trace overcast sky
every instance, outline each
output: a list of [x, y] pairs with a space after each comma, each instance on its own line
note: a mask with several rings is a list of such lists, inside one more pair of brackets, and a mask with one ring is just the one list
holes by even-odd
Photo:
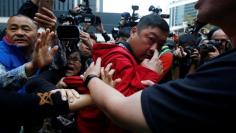
[[159, 6], [163, 10], [162, 13], [168, 13], [168, 8], [167, 8], [169, 1], [170, 0], [103, 0], [104, 5], [103, 6], [104, 12], [116, 12], [114, 13], [130, 12], [131, 14], [132, 10], [131, 6], [133, 5], [137, 5], [139, 6], [139, 10], [136, 12], [139, 13], [141, 15], [145, 15], [149, 13], [148, 8], [149, 10], [150, 5], [157, 7]]

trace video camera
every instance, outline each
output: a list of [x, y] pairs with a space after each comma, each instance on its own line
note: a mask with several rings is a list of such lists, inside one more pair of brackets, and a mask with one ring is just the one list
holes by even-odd
[[132, 10], [132, 15], [130, 16], [131, 15], [127, 12], [122, 13], [121, 15], [122, 19], [123, 19], [125, 20], [120, 20], [120, 22], [122, 21], [125, 23], [119, 23], [119, 25], [118, 26], [113, 28], [111, 33], [112, 33], [113, 38], [115, 39], [121, 36], [123, 37], [127, 37], [127, 39], [130, 35], [130, 30], [132, 27], [137, 25], [139, 18], [139, 14], [135, 12], [138, 10], [139, 10], [139, 6], [135, 5], [131, 5], [133, 6], [131, 7], [133, 11]]
[[160, 18], [168, 18], [171, 16], [168, 14], [161, 14], [162, 10], [162, 9], [158, 7], [154, 7], [152, 4], [149, 8], [149, 11], [159, 15], [162, 17]]
[[100, 17], [96, 16], [92, 13], [92, 9], [89, 6], [89, 2], [88, 0], [84, 0], [84, 3], [86, 4], [81, 4], [80, 3], [79, 8], [78, 10], [74, 9], [70, 9], [68, 13], [68, 15], [61, 15], [58, 19], [59, 23], [61, 23], [62, 25], [62, 23], [67, 21], [74, 25], [79, 25], [81, 23], [91, 23], [92, 25], [96, 25], [101, 24], [101, 20]]
[[[93, 15], [92, 10], [89, 6], [89, 2], [88, 0], [84, 0], [84, 4], [80, 4], [78, 7], [78, 8], [71, 9], [68, 11], [68, 15], [60, 15], [62, 16], [58, 17], [58, 20], [61, 25], [59, 25], [57, 29], [57, 33], [58, 37], [62, 44], [62, 45], [66, 47], [66, 51], [67, 55], [72, 52], [78, 50], [78, 45], [77, 45], [80, 40], [80, 28], [82, 23], [90, 23], [93, 25], [95, 25], [101, 23], [101, 21], [100, 17]], [[68, 23], [69, 21], [69, 25]]]

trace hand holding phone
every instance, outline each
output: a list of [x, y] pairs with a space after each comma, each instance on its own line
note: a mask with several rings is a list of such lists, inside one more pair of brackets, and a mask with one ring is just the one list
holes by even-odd
[[39, 8], [38, 12], [44, 14], [45, 13], [42, 9], [43, 7], [48, 9], [51, 10], [52, 10], [53, 6], [53, 0], [40, 0], [39, 3]]

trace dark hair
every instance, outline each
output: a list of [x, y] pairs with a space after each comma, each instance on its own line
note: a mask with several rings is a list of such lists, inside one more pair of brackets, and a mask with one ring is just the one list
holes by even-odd
[[211, 29], [207, 35], [207, 39], [210, 40], [211, 40], [214, 33], [220, 29], [219, 27], [215, 27]]
[[162, 18], [161, 17], [160, 15], [156, 14], [148, 14], [150, 15], [143, 16], [140, 20], [137, 25], [137, 28], [139, 32], [143, 29], [149, 27], [157, 27], [164, 31], [169, 32], [169, 26], [166, 21]]

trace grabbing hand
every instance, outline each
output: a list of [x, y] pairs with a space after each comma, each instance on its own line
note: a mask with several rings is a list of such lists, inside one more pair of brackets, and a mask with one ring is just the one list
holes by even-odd
[[111, 69], [112, 63], [109, 63], [104, 70], [104, 67], [101, 68], [101, 79], [106, 83], [113, 87], [118, 83], [122, 80], [120, 78], [113, 80], [113, 76], [115, 72], [115, 70], [113, 69]]
[[73, 89], [56, 89], [49, 92], [53, 93], [60, 92], [61, 94], [61, 98], [63, 101], [67, 101], [67, 99], [69, 103], [75, 102], [73, 101], [77, 99], [81, 97], [80, 96], [78, 92]]
[[84, 76], [83, 74], [82, 78], [84, 81], [88, 75], [97, 75], [97, 77], [100, 77], [101, 69], [101, 59], [102, 58], [98, 57], [95, 64], [93, 61], [84, 73]]

